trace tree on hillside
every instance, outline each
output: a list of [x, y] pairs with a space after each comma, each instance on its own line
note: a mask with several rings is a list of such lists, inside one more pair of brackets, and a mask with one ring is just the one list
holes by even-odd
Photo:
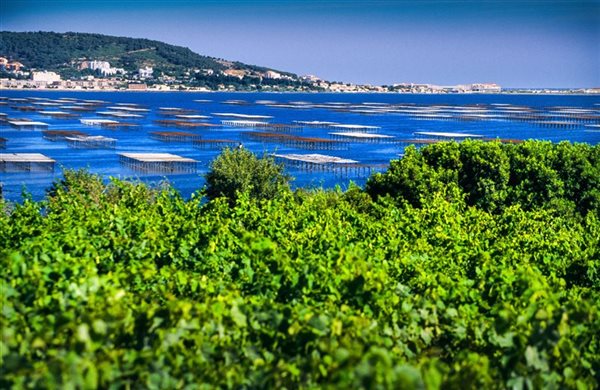
[[210, 199], [221, 197], [226, 197], [233, 206], [239, 193], [249, 193], [252, 198], [259, 199], [269, 199], [274, 197], [282, 187], [287, 187], [290, 179], [283, 171], [283, 166], [275, 163], [273, 158], [264, 156], [260, 158], [248, 150], [241, 147], [234, 149], [226, 148], [211, 164], [209, 172], [205, 176], [207, 185], [206, 190], [206, 196]]

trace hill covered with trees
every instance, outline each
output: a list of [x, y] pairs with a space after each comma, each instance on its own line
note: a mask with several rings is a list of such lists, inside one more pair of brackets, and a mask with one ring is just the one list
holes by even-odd
[[[419, 150], [409, 149], [402, 160], [393, 161], [388, 171], [372, 177], [364, 190], [352, 185], [347, 191], [290, 189], [282, 172], [269, 161], [258, 164], [245, 150], [227, 151], [212, 164], [210, 187], [186, 200], [170, 187], [150, 188], [143, 184], [113, 180], [109, 183], [87, 172], [69, 172], [49, 190], [47, 200], [10, 205], [0, 202], [0, 268], [2, 343], [0, 388], [67, 387], [71, 388], [122, 387], [173, 388], [379, 388], [418, 389], [559, 388], [598, 389], [600, 364], [600, 146], [532, 141], [514, 145], [477, 142], [435, 144]], [[240, 161], [250, 161], [261, 179], [254, 187], [238, 175]]]
[[199, 55], [187, 48], [166, 44], [158, 41], [82, 33], [26, 32], [10, 32], [2, 31], [0, 35], [0, 53], [7, 57], [17, 59], [29, 68], [36, 68], [54, 70], [71, 65], [73, 61], [86, 59], [108, 61], [116, 67], [122, 67], [133, 70], [141, 67], [145, 63], [152, 63], [156, 66], [171, 68], [184, 67], [209, 68], [220, 70], [224, 68], [215, 58]]
[[[0, 55], [12, 60], [18, 60], [28, 68], [56, 71], [67, 78], [74, 78], [88, 73], [78, 70], [79, 65], [85, 60], [108, 61], [113, 68], [121, 68], [128, 72], [136, 73], [138, 69], [149, 66], [153, 68], [156, 76], [167, 76], [185, 80], [186, 84], [192, 86], [205, 86], [214, 90], [216, 85], [226, 83], [240, 88], [258, 84], [299, 87], [308, 85], [300, 81], [297, 75], [282, 71], [276, 71], [282, 78], [262, 78], [267, 71], [275, 71], [268, 68], [200, 55], [187, 48], [152, 40], [72, 32], [63, 33], [47, 32], [15, 32], [1, 31], [0, 36]], [[235, 71], [231, 74], [223, 74], [227, 71]]]

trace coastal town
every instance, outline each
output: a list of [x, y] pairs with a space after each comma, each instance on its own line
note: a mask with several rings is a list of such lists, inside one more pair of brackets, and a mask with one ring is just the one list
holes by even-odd
[[[0, 56], [0, 89], [68, 90], [141, 91], [184, 91], [201, 92], [222, 91], [227, 92], [240, 91], [287, 92], [391, 93], [439, 94], [458, 93], [492, 93], [571, 94], [600, 94], [600, 88], [562, 89], [506, 89], [495, 83], [479, 83], [445, 86], [417, 83], [400, 83], [389, 85], [380, 85], [358, 84], [327, 81], [313, 75], [296, 76], [271, 70], [254, 70], [227, 68], [223, 70], [205, 69], [190, 69], [180, 75], [175, 76], [163, 73], [151, 66], [140, 67], [135, 71], [127, 71], [122, 68], [113, 67], [107, 60], [85, 59], [73, 62], [72, 66], [83, 74], [78, 77], [63, 78], [58, 72], [42, 69], [28, 68], [17, 59]], [[199, 76], [223, 80], [213, 88], [196, 85], [193, 81]], [[227, 82], [233, 80], [245, 81], [241, 89], [239, 84]], [[286, 81], [289, 83], [275, 83], [271, 81]], [[262, 83], [269, 80], [272, 83]]]

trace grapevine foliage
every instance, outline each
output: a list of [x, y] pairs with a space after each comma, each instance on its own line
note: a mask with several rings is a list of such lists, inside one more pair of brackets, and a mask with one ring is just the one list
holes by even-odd
[[[67, 172], [40, 203], [25, 198], [20, 204], [2, 204], [0, 219], [1, 314], [0, 388], [42, 387], [255, 388], [598, 388], [600, 369], [600, 223], [594, 196], [597, 191], [598, 147], [533, 142], [523, 146], [445, 144], [408, 153], [404, 160], [393, 162], [388, 173], [372, 179], [392, 190], [374, 200], [356, 186], [347, 191], [292, 191], [283, 187], [270, 199], [257, 199], [248, 191], [238, 193], [234, 207], [222, 198], [204, 202], [201, 192], [187, 201], [170, 187], [150, 188], [143, 184], [114, 180], [105, 185], [100, 177], [82, 172]], [[560, 158], [531, 152], [540, 149], [573, 158], [551, 169]]]

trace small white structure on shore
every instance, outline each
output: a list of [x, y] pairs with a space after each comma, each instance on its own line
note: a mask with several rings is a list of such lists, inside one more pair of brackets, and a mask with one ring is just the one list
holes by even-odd
[[472, 92], [493, 93], [500, 93], [502, 90], [501, 86], [495, 83], [474, 83], [476, 84], [471, 84], [471, 90]]
[[32, 72], [31, 75], [32, 81], [44, 82], [48, 82], [48, 83], [61, 81], [61, 77], [57, 73], [48, 71], [41, 71], [39, 72]]

